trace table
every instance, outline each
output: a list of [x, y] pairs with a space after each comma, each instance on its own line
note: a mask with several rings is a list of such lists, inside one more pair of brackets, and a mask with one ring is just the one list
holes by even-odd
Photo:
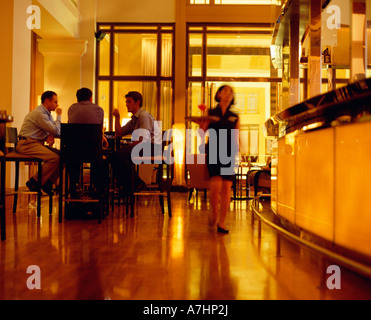
[[252, 162], [250, 166], [249, 166], [248, 162], [241, 162], [239, 166], [233, 182], [233, 195], [232, 200], [245, 200], [254, 199], [250, 195], [250, 172], [260, 171], [267, 165], [264, 163]]
[[237, 170], [234, 181], [233, 182], [233, 195], [232, 199], [235, 200], [247, 200], [251, 199], [249, 195], [249, 185], [247, 180], [248, 173], [250, 169], [246, 164], [246, 166], [241, 163], [237, 169]]

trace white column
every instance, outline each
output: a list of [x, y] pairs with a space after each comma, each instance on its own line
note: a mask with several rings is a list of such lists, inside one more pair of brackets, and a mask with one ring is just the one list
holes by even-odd
[[63, 109], [62, 120], [63, 122], [67, 122], [67, 111], [70, 106], [77, 101], [76, 98], [76, 92], [81, 86], [81, 58], [86, 52], [87, 40], [44, 40], [42, 39], [38, 41], [38, 48], [44, 57], [44, 90], [50, 90], [54, 91], [58, 94], [59, 106]]
[[[30, 108], [30, 93], [31, 87], [30, 83], [31, 77], [31, 31], [27, 26], [27, 20], [30, 16], [27, 13], [28, 6], [32, 5], [32, 0], [14, 0], [13, 7], [13, 43], [12, 47], [7, 49], [12, 51], [12, 61], [7, 62], [11, 64], [11, 77], [8, 78], [11, 83], [11, 111], [9, 112], [15, 120], [9, 125], [17, 128], [19, 132], [25, 117], [29, 112]], [[14, 164], [12, 163], [7, 166], [7, 177], [6, 179], [8, 188], [14, 188], [15, 175]], [[28, 178], [28, 166], [22, 166], [20, 168], [20, 177], [19, 182], [22, 186]]]
[[29, 16], [27, 13], [27, 8], [32, 4], [32, 0], [14, 0], [13, 27], [13, 50], [12, 73], [12, 114], [14, 118], [13, 127], [17, 127], [19, 131], [25, 116], [28, 114], [30, 106], [30, 90], [31, 68], [31, 31], [27, 26], [27, 20]]
[[95, 37], [96, 27], [96, 9], [97, 5], [96, 1], [86, 0], [79, 0], [79, 11], [82, 16], [82, 20], [80, 26], [80, 38], [88, 40], [86, 53], [82, 59], [81, 84], [82, 87], [87, 87], [93, 91], [93, 98], [95, 95], [95, 77], [96, 55]]

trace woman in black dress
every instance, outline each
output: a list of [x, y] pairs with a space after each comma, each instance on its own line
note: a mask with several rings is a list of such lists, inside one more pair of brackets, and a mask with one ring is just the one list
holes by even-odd
[[218, 102], [217, 108], [209, 110], [209, 116], [218, 117], [219, 121], [214, 122], [206, 121], [199, 123], [201, 128], [205, 131], [208, 129], [209, 140], [206, 146], [207, 166], [210, 177], [209, 185], [210, 193], [210, 200], [212, 211], [209, 217], [209, 223], [211, 227], [217, 225], [217, 231], [223, 233], [228, 233], [229, 231], [226, 226], [225, 219], [229, 208], [231, 196], [231, 189], [235, 174], [235, 170], [238, 165], [239, 141], [239, 118], [237, 114], [233, 113], [230, 109], [234, 102], [234, 95], [233, 90], [230, 86], [226, 85], [219, 88], [214, 99]]

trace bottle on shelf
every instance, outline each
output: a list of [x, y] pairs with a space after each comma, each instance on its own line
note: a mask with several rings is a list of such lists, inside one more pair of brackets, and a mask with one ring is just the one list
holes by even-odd
[[329, 52], [329, 50], [330, 49], [326, 48], [323, 53], [324, 57], [324, 63], [329, 64], [331, 63], [331, 56]]
[[305, 48], [303, 48], [302, 51], [302, 55], [300, 59], [300, 63], [304, 64], [307, 63], [308, 63], [308, 58], [309, 57], [305, 56]]

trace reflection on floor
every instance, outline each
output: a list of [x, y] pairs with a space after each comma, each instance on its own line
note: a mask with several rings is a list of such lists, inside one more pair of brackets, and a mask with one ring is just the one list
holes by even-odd
[[[319, 286], [321, 277], [319, 258], [291, 243], [281, 239], [281, 256], [276, 257], [276, 234], [263, 224], [261, 239], [257, 235], [257, 223], [251, 224], [250, 203], [245, 201], [231, 201], [229, 220], [230, 235], [217, 234], [215, 230], [208, 227], [207, 218], [209, 203], [200, 196], [188, 203], [186, 193], [172, 193], [173, 217], [162, 216], [157, 199], [143, 198], [138, 205], [136, 217], [125, 216], [125, 207], [116, 205], [113, 213], [99, 225], [96, 220], [70, 220], [58, 223], [57, 198], [54, 202], [53, 215], [49, 216], [47, 202], [43, 203], [41, 219], [37, 219], [35, 211], [21, 206], [15, 216], [9, 209], [6, 214], [7, 222], [7, 239], [0, 244], [0, 299], [90, 299], [181, 300], [218, 299], [222, 300], [305, 299], [371, 299], [371, 282], [341, 268], [341, 290]], [[27, 286], [30, 282], [37, 283], [36, 273], [27, 273], [28, 266], [39, 266], [41, 273], [41, 290], [30, 290]], [[269, 202], [264, 205], [269, 209]]]

